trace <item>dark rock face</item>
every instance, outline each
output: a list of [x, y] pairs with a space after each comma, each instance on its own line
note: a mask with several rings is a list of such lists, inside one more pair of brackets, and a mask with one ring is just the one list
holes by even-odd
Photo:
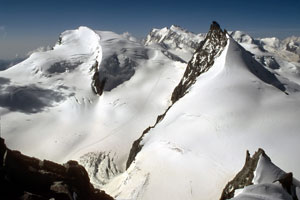
[[134, 142], [130, 151], [128, 159], [126, 165], [126, 170], [131, 164], [135, 158], [138, 153], [142, 148], [141, 142], [145, 134], [149, 132], [153, 128], [163, 119], [168, 111], [173, 105], [173, 104], [187, 93], [189, 88], [196, 82], [196, 78], [201, 74], [209, 70], [214, 63], [214, 59], [219, 56], [222, 51], [227, 43], [226, 31], [222, 31], [218, 23], [217, 22], [213, 22], [208, 33], [205, 38], [200, 44], [200, 45], [194, 54], [192, 59], [189, 62], [183, 77], [178, 85], [174, 90], [171, 97], [172, 103], [163, 114], [159, 115], [155, 124], [151, 126], [144, 130], [141, 136]]
[[132, 148], [130, 150], [129, 156], [126, 163], [126, 169], [128, 169], [133, 161], [134, 161], [136, 156], [141, 150], [143, 146], [142, 144], [141, 146], [141, 142], [143, 138], [143, 136], [151, 130], [151, 128], [155, 127], [155, 125], [150, 127], [149, 127], [143, 131], [142, 135], [136, 140], [134, 142], [132, 145]]
[[103, 191], [94, 188], [90, 182], [88, 175], [85, 169], [75, 161], [68, 161], [66, 164], [62, 165], [46, 160], [42, 161], [35, 158], [26, 156], [17, 151], [13, 151], [7, 148], [2, 138], [0, 138], [0, 182], [2, 187], [1, 189], [0, 198], [4, 200], [13, 199], [35, 199], [40, 200], [53, 198], [57, 200], [112, 200], [113, 198], [108, 195]]
[[246, 186], [251, 185], [253, 184], [254, 172], [257, 166], [260, 155], [264, 155], [266, 156], [264, 151], [260, 148], [251, 158], [249, 151], [247, 151], [245, 164], [241, 171], [226, 185], [222, 193], [220, 200], [230, 199], [234, 197], [234, 193], [236, 189], [244, 188]]
[[104, 90], [104, 87], [106, 83], [107, 79], [105, 78], [104, 77], [101, 81], [99, 75], [99, 73], [98, 65], [99, 65], [97, 60], [91, 68], [91, 71], [93, 71], [92, 84], [91, 82], [92, 89], [94, 93], [99, 95], [101, 96]]
[[226, 46], [227, 42], [226, 32], [222, 30], [217, 22], [213, 22], [208, 33], [206, 37], [200, 44], [198, 48], [189, 62], [183, 77], [178, 85], [174, 90], [171, 99], [173, 103], [174, 103], [188, 92], [188, 89], [196, 82], [196, 78], [205, 72], [209, 70], [214, 63], [214, 59], [219, 56], [225, 46]]
[[118, 56], [116, 53], [102, 60], [101, 63], [99, 67], [99, 75], [98, 77], [101, 83], [104, 79], [105, 80], [105, 84], [103, 88], [104, 91], [110, 91], [131, 78], [135, 73], [135, 69], [138, 64], [133, 60], [131, 58], [127, 57], [123, 60], [119, 60]]

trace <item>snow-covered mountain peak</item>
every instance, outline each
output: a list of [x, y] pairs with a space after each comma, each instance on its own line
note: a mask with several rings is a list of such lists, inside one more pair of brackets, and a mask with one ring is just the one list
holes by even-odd
[[254, 41], [254, 39], [249, 35], [241, 31], [234, 31], [230, 33], [231, 37], [235, 40], [240, 43], [245, 43], [252, 44]]
[[300, 60], [300, 37], [298, 37], [292, 36], [287, 38], [282, 41], [283, 48], [286, 49], [286, 50], [299, 55], [299, 62]]
[[141, 150], [142, 146], [142, 140], [145, 134], [146, 134], [160, 122], [165, 116], [170, 108], [181, 98], [188, 92], [191, 86], [195, 83], [197, 78], [203, 73], [207, 71], [214, 64], [214, 60], [220, 55], [227, 43], [228, 38], [227, 37], [226, 32], [221, 29], [218, 23], [214, 21], [211, 25], [208, 33], [203, 41], [201, 41], [199, 46], [195, 52], [192, 58], [189, 62], [182, 78], [178, 85], [177, 85], [173, 91], [171, 98], [172, 103], [167, 110], [163, 114], [158, 116], [155, 125], [145, 129], [141, 137], [134, 142], [130, 151], [130, 153], [126, 165], [127, 169], [134, 160], [137, 154]]
[[[66, 84], [72, 88], [82, 88], [83, 85], [78, 85], [72, 81], [67, 80], [69, 79], [73, 79], [74, 74], [78, 75], [81, 80], [91, 79], [90, 69], [96, 62], [100, 63], [102, 58], [102, 50], [100, 44], [100, 38], [98, 34], [92, 30], [86, 27], [79, 27], [78, 29], [65, 31], [60, 36], [58, 41], [52, 49], [42, 52], [34, 52], [27, 59], [3, 72], [4, 76], [12, 77], [21, 72], [24, 76], [14, 79], [15, 83], [20, 82], [19, 84], [23, 85], [27, 83], [32, 83], [39, 79], [40, 85], [45, 84], [46, 86], [50, 82], [55, 82], [59, 84]], [[91, 87], [90, 84], [91, 80], [87, 81], [83, 81], [87, 84], [83, 87]], [[58, 80], [64, 80], [62, 81], [56, 81]], [[51, 84], [54, 88], [54, 84]]]
[[195, 34], [184, 29], [176, 25], [172, 25], [171, 27], [166, 27], [159, 29], [153, 28], [143, 41], [144, 45], [150, 48], [159, 49], [168, 57], [173, 60], [187, 63], [190, 59], [195, 50], [198, 46], [201, 41], [205, 38], [205, 34]]
[[[174, 91], [172, 97], [172, 104], [163, 114], [158, 116], [155, 124], [146, 128], [139, 138], [133, 144], [128, 159], [126, 172], [107, 187], [111, 194], [120, 198], [147, 199], [198, 199], [203, 196], [207, 199], [219, 199], [225, 184], [234, 176], [243, 164], [244, 153], [248, 148], [252, 151], [260, 147], [269, 152], [272, 156], [281, 161], [281, 165], [299, 173], [298, 164], [294, 164], [295, 159], [291, 158], [291, 162], [285, 162], [287, 156], [294, 152], [298, 142], [292, 139], [298, 133], [299, 123], [290, 119], [299, 116], [299, 109], [293, 106], [299, 105], [299, 86], [284, 79], [257, 62], [251, 53], [246, 50], [222, 30], [218, 24], [213, 23], [206, 38], [201, 43], [187, 67], [182, 79]], [[156, 184], [161, 181], [162, 176], [166, 184]], [[287, 89], [290, 95], [286, 95]], [[286, 131], [287, 126], [290, 132]]]
[[170, 31], [171, 30], [175, 32], [180, 33], [180, 32], [183, 33], [192, 33], [178, 25], [171, 25], [170, 27]]
[[279, 57], [279, 60], [283, 60], [288, 62], [293, 65], [295, 64], [298, 66], [300, 62], [300, 37], [294, 37], [296, 36], [289, 37], [283, 40], [281, 40], [275, 37], [259, 38], [253, 38], [249, 35], [241, 31], [234, 31], [230, 33], [231, 37], [246, 49], [252, 53], [256, 56], [257, 60], [266, 66], [273, 69], [277, 69], [279, 66], [277, 62], [275, 57]]
[[270, 37], [268, 38], [264, 38], [260, 39], [260, 44], [264, 47], [268, 46], [267, 49], [268, 47], [275, 48], [279, 48], [280, 46], [280, 40], [278, 38], [274, 37]]
[[83, 53], [93, 53], [94, 50], [95, 52], [98, 47], [99, 49], [99, 44], [100, 38], [98, 34], [96, 34], [96, 32], [89, 28], [84, 26], [80, 26], [78, 29], [72, 30], [68, 30], [64, 32], [61, 34], [57, 43], [54, 47], [53, 49], [56, 49], [63, 48], [62, 46], [69, 48], [69, 51], [72, 50], [72, 47], [80, 48], [86, 52]]
[[[149, 33], [144, 41], [145, 46], [157, 45], [161, 46], [163, 49], [171, 51], [173, 54], [172, 50], [175, 51], [175, 50], [180, 51], [189, 55], [192, 54], [199, 44], [204, 38], [206, 34], [195, 34], [173, 24], [170, 28], [154, 29]], [[191, 58], [188, 56], [187, 61]]]
[[171, 98], [173, 103], [186, 94], [191, 85], [195, 83], [197, 77], [204, 72], [206, 72], [213, 64], [216, 57], [218, 57], [226, 45], [227, 43], [227, 39], [226, 32], [222, 30], [217, 22], [213, 22], [210, 27], [210, 29], [205, 38], [200, 44], [198, 48], [195, 52], [186, 69], [184, 76], [179, 84], [174, 90]]
[[[100, 44], [103, 51], [102, 57], [102, 61], [98, 63], [97, 70], [93, 79], [97, 82], [93, 83], [99, 86], [96, 93], [102, 94], [101, 90], [110, 91], [115, 88], [119, 85], [128, 80], [133, 76], [137, 68], [141, 62], [146, 62], [149, 58], [149, 49], [143, 45], [127, 33], [121, 35], [108, 31], [97, 31], [97, 34], [101, 37]], [[104, 87], [101, 89], [99, 88]]]
[[[123, 161], [127, 158], [132, 142], [139, 136], [141, 131], [151, 122], [155, 121], [157, 115], [164, 111], [168, 106], [172, 91], [181, 78], [185, 68], [185, 63], [172, 59], [159, 49], [150, 48], [136, 41], [128, 34], [119, 35], [110, 31], [95, 31], [85, 27], [81, 27], [75, 30], [69, 30], [62, 33], [60, 38], [53, 49], [43, 52], [36, 52], [23, 62], [8, 69], [0, 72], [0, 109], [1, 119], [5, 120], [4, 135], [9, 145], [26, 153], [41, 158], [51, 159], [60, 162], [70, 158], [78, 159], [83, 155], [95, 150], [106, 155], [110, 152], [117, 155], [115, 159], [119, 169], [123, 169]], [[101, 97], [95, 94], [96, 86], [105, 91]], [[13, 125], [18, 121], [18, 126]], [[57, 131], [52, 131], [54, 126]]]

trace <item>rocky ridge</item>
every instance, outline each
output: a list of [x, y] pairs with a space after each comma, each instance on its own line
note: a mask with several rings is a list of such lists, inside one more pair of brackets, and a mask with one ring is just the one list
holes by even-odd
[[195, 82], [197, 77], [203, 73], [209, 70], [214, 63], [215, 58], [219, 56], [227, 43], [226, 31], [222, 30], [217, 22], [213, 22], [207, 35], [205, 39], [201, 43], [188, 64], [185, 72], [183, 77], [178, 85], [174, 90], [171, 99], [173, 104], [187, 93], [189, 89]]
[[226, 45], [227, 41], [226, 31], [221, 29], [218, 23], [214, 21], [211, 25], [208, 33], [195, 52], [192, 58], [189, 62], [187, 66], [186, 70], [179, 84], [175, 88], [173, 92], [171, 97], [172, 103], [168, 108], [163, 114], [158, 116], [155, 125], [151, 126], [144, 130], [141, 136], [134, 142], [130, 151], [128, 159], [126, 164], [126, 168], [129, 168], [130, 165], [134, 160], [138, 152], [141, 150], [142, 146], [141, 142], [143, 138], [143, 136], [147, 133], [159, 123], [164, 117], [173, 104], [187, 93], [190, 87], [195, 83], [198, 76], [205, 72], [209, 70], [209, 69], [214, 63], [214, 59], [219, 56]]

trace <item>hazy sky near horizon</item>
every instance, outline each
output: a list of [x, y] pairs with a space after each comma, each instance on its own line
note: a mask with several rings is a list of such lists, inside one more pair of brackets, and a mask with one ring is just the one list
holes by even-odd
[[80, 1], [72, 0], [0, 0], [0, 59], [7, 59], [14, 58], [16, 55], [23, 56], [29, 51], [33, 50], [41, 46], [54, 45], [57, 40], [60, 33], [68, 29], [74, 29], [82, 25], [99, 30], [110, 30], [118, 33], [129, 32], [134, 36], [142, 38], [153, 28], [157, 28], [168, 27], [175, 24], [195, 33], [203, 32], [207, 32], [210, 24], [214, 19], [224, 28], [228, 30], [241, 30], [246, 32], [255, 37], [268, 37], [275, 36], [281, 38], [293, 35], [300, 36], [300, 0], [215, 0], [210, 1], [206, 0], [154, 0], [150, 1], [136, 0], [84, 0]]

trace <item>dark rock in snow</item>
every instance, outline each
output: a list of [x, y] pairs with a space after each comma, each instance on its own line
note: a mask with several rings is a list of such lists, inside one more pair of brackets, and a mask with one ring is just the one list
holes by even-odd
[[92, 65], [91, 71], [95, 72], [94, 73], [93, 77], [92, 78], [92, 82], [91, 87], [92, 85], [92, 90], [93, 90], [95, 94], [97, 94], [101, 96], [103, 92], [105, 84], [106, 84], [107, 79], [105, 78], [104, 77], [101, 81], [99, 77], [98, 61], [97, 60], [93, 66]]
[[[119, 60], [118, 56], [116, 53], [102, 60], [100, 66], [99, 65], [98, 78], [100, 82], [106, 81], [104, 85], [103, 83], [103, 90], [106, 91], [110, 91], [131, 78], [135, 73], [135, 69], [138, 64], [133, 60], [131, 58], [127, 57], [123, 60]], [[141, 55], [137, 54], [136, 56], [143, 56]]]
[[62, 165], [46, 160], [43, 161], [35, 158], [26, 156], [17, 151], [13, 151], [7, 148], [4, 142], [4, 139], [0, 138], [0, 181], [1, 187], [0, 199], [6, 200], [10, 199], [42, 200], [46, 199], [67, 200], [112, 200], [113, 198], [108, 195], [103, 191], [94, 188], [90, 182], [88, 175], [85, 169], [75, 161], [68, 161], [66, 164]]

